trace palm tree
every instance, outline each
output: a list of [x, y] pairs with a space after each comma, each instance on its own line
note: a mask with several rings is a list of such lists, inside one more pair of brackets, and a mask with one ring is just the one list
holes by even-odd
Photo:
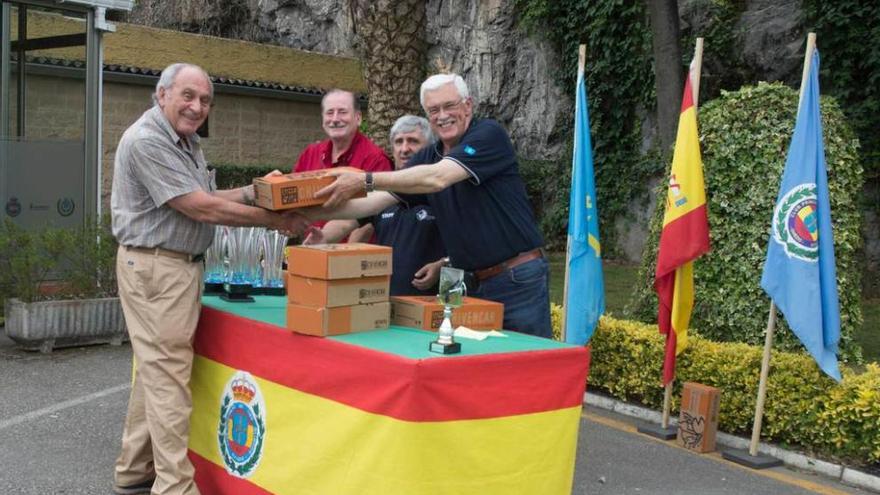
[[387, 144], [389, 130], [395, 119], [406, 113], [421, 114], [418, 92], [425, 73], [427, 46], [425, 39], [426, 17], [426, 0], [350, 0], [350, 12], [358, 50], [362, 59], [364, 79], [366, 83], [369, 98], [368, 135], [377, 144]]

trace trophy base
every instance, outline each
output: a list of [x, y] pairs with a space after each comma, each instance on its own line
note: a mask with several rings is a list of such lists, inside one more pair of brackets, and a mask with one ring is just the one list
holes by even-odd
[[262, 295], [275, 296], [286, 296], [286, 289], [283, 287], [264, 287], [259, 289], [258, 290], [258, 294]]
[[203, 294], [208, 295], [218, 295], [224, 292], [223, 283], [210, 283], [206, 282], [204, 285], [204, 289]]
[[434, 341], [429, 344], [429, 351], [440, 354], [456, 354], [461, 352], [461, 344], [456, 342], [448, 344], [443, 344], [438, 341]]
[[249, 294], [253, 288], [250, 284], [231, 284], [227, 283], [223, 285], [224, 292], [220, 296], [221, 299], [228, 302], [254, 302], [253, 298], [249, 296]]

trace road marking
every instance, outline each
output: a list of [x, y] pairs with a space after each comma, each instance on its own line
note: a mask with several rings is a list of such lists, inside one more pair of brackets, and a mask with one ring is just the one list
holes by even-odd
[[0, 421], [0, 430], [26, 422], [92, 401], [96, 399], [130, 389], [130, 384], [125, 383], [74, 399], [61, 402], [54, 405], [36, 410]]
[[[781, 472], [768, 470], [755, 470], [724, 459], [719, 452], [704, 454], [697, 454], [707, 459], [743, 470], [756, 475], [771, 478], [777, 481], [815, 492], [821, 495], [852, 495], [852, 492], [842, 491], [829, 486], [794, 477]], [[676, 448], [696, 455], [696, 453], [679, 445], [673, 441], [666, 441], [639, 433], [635, 425], [627, 422], [606, 417], [585, 411], [581, 414], [585, 419], [614, 429], [639, 435], [640, 437], [652, 440], [672, 448]]]

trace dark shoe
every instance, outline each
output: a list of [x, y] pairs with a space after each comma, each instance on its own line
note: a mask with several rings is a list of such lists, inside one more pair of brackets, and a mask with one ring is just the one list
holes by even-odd
[[151, 479], [133, 485], [121, 486], [115, 485], [113, 488], [113, 493], [120, 495], [130, 495], [149, 494], [155, 479]]

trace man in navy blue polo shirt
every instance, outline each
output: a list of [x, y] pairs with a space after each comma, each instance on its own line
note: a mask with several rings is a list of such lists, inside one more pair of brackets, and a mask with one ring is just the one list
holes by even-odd
[[[452, 265], [470, 272], [474, 276], [468, 294], [504, 303], [505, 307], [504, 327], [508, 329], [545, 337], [551, 337], [548, 285], [548, 264], [541, 249], [543, 240], [534, 220], [511, 142], [505, 130], [495, 120], [473, 120], [473, 103], [463, 79], [456, 74], [440, 74], [428, 78], [421, 86], [421, 102], [439, 142], [415, 154], [404, 170], [361, 174], [335, 173], [337, 180], [318, 193], [329, 198], [323, 209], [311, 214], [341, 218], [356, 218], [376, 213], [398, 201], [413, 205], [426, 204], [431, 206]], [[367, 198], [347, 200], [366, 189], [370, 193]]]
[[[338, 242], [359, 226], [371, 224], [375, 227], [376, 243], [393, 247], [393, 253], [390, 295], [436, 295], [440, 268], [444, 262], [445, 252], [432, 210], [428, 205], [416, 205], [412, 208], [407, 208], [401, 203], [395, 203], [374, 216], [358, 220], [332, 220], [319, 229], [310, 227], [303, 245]], [[395, 170], [402, 169], [415, 153], [434, 140], [427, 119], [411, 115], [405, 115], [396, 120], [389, 133]]]

